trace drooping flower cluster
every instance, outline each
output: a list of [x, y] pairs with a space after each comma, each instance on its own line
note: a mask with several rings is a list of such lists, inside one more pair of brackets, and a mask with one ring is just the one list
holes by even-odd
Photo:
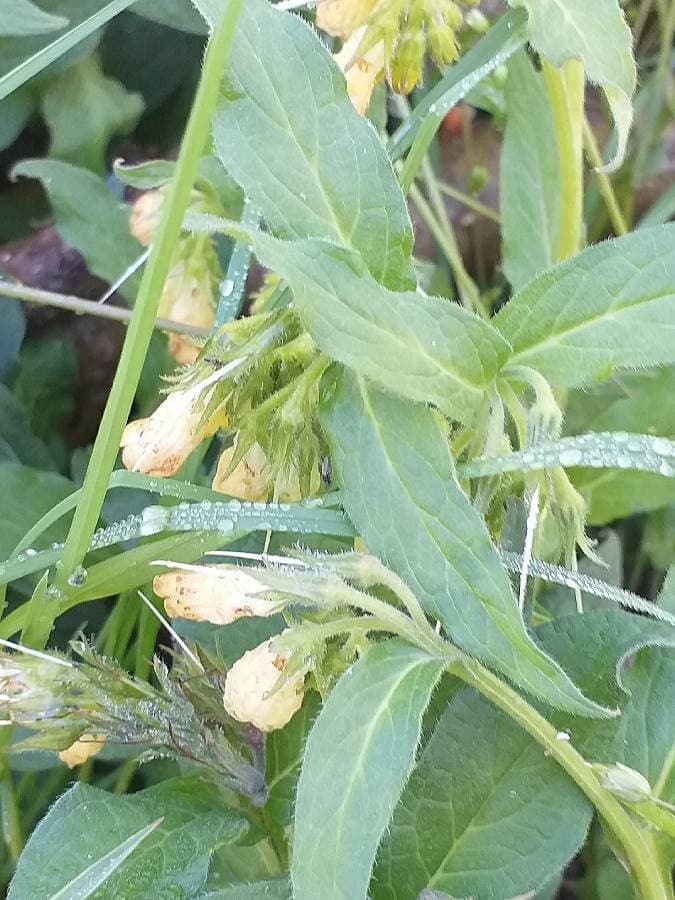
[[477, 6], [479, 0], [319, 0], [316, 19], [318, 27], [330, 34], [344, 40], [344, 46], [336, 58], [346, 75], [349, 93], [355, 106], [362, 114], [366, 113], [375, 84], [384, 75], [397, 93], [408, 94], [421, 81], [424, 57], [427, 50], [439, 67], [443, 68], [457, 58], [459, 50], [458, 33], [465, 23], [465, 9]]

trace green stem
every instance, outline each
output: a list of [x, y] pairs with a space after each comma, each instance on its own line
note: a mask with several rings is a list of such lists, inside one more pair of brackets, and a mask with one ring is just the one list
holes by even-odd
[[440, 191], [478, 214], [497, 224], [500, 224], [500, 218], [497, 212], [491, 207], [485, 204], [476, 198], [444, 182], [439, 181], [438, 186]]
[[99, 518], [109, 479], [117, 456], [121, 435], [129, 415], [153, 330], [159, 300], [181, 229], [183, 217], [197, 173], [198, 164], [208, 140], [212, 116], [219, 95], [222, 76], [243, 0], [230, 0], [220, 23], [214, 31], [207, 50], [201, 79], [185, 134], [173, 181], [163, 208], [155, 242], [146, 267], [109, 398], [102, 419], [82, 489], [82, 494], [66, 542], [56, 583], [61, 589], [66, 587], [68, 575], [82, 562]]
[[599, 171], [604, 163], [594, 135], [588, 121], [584, 116], [583, 129], [583, 140], [585, 152], [589, 162], [595, 170], [599, 191], [602, 196], [613, 228], [616, 235], [625, 235], [629, 229], [623, 213], [620, 207], [610, 178], [605, 172]]
[[560, 739], [555, 728], [515, 691], [478, 663], [464, 656], [460, 661], [450, 665], [450, 671], [471, 685], [515, 721], [545, 748], [545, 752], [557, 761], [583, 791], [596, 808], [609, 835], [621, 848], [630, 868], [637, 896], [642, 900], [672, 900], [672, 889], [659, 871], [658, 861], [654, 859], [651, 844], [646, 833], [631, 817], [623, 807], [600, 783], [593, 769], [568, 741]]
[[543, 59], [543, 72], [552, 112], [559, 159], [560, 189], [560, 214], [557, 253], [559, 262], [574, 255], [580, 250], [582, 239], [583, 182], [583, 168], [584, 72], [582, 64], [576, 60], [570, 60], [558, 69]]

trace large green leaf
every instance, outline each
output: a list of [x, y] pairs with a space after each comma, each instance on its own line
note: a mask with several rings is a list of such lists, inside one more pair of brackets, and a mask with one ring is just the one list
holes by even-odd
[[0, 460], [18, 462], [40, 469], [52, 470], [56, 467], [46, 445], [32, 432], [26, 411], [5, 385], [0, 384]]
[[613, 166], [618, 166], [623, 159], [633, 115], [632, 98], [636, 83], [636, 69], [632, 53], [632, 36], [617, 0], [595, 0], [590, 4], [584, 0], [509, 0], [510, 6], [526, 8], [528, 15], [528, 36], [533, 46], [555, 65], [560, 65], [569, 59], [581, 59], [588, 79], [602, 87], [614, 117], [618, 135], [618, 147]]
[[157, 4], [156, 0], [136, 0], [132, 12], [153, 21], [181, 31], [203, 35], [207, 30], [204, 22], [197, 11], [189, 0], [163, 0], [162, 4]]
[[32, 35], [45, 34], [62, 29], [68, 24], [68, 20], [62, 16], [50, 14], [34, 4], [29, 0], [0, 0], [0, 36], [7, 36], [18, 37]]
[[500, 212], [502, 225], [504, 270], [514, 289], [520, 288], [533, 276], [554, 264], [557, 258], [559, 185], [558, 154], [551, 111], [541, 76], [537, 73], [525, 52], [521, 51], [511, 58], [506, 89], [507, 120], [501, 157], [500, 180]]
[[[143, 249], [129, 231], [127, 206], [115, 198], [103, 179], [91, 172], [57, 160], [47, 159], [24, 160], [13, 168], [13, 175], [40, 179], [47, 191], [56, 222], [56, 227], [64, 241], [81, 252], [91, 272], [109, 282], [115, 282], [141, 254]], [[120, 290], [130, 299], [134, 299], [139, 276], [132, 276]]]
[[295, 15], [276, 10], [265, 0], [247, 0], [239, 21], [231, 55], [230, 82], [213, 125], [217, 150], [224, 164], [271, 227], [285, 237], [316, 237], [331, 240], [359, 251], [374, 278], [392, 289], [415, 287], [411, 256], [413, 235], [406, 205], [381, 141], [370, 123], [358, 115], [347, 95], [345, 79], [327, 51], [308, 24]]
[[[614, 385], [615, 392], [596, 390], [600, 408], [591, 407], [589, 392], [580, 392], [571, 398], [568, 409], [573, 417], [573, 430], [618, 431], [658, 435], [675, 439], [675, 366], [653, 372], [625, 376], [620, 387]], [[663, 508], [675, 503], [675, 480], [648, 473], [613, 469], [598, 470], [582, 469], [573, 473], [573, 481], [588, 503], [588, 521], [592, 524], [601, 524], [639, 512]]]
[[395, 642], [386, 642], [374, 647], [344, 674], [326, 701], [308, 738], [297, 794], [291, 874], [294, 900], [365, 900], [376, 851], [411, 769], [420, 735], [422, 716], [444, 665], [418, 649]]
[[473, 690], [466, 688], [453, 698], [440, 720], [404, 792], [378, 856], [371, 891], [374, 900], [408, 900], [426, 889], [457, 897], [514, 897], [537, 888], [565, 866], [584, 840], [593, 813], [589, 802], [554, 760], [546, 757], [535, 740]]
[[556, 386], [581, 386], [606, 377], [615, 369], [655, 366], [675, 362], [675, 224], [644, 230], [589, 248], [570, 260], [536, 277], [497, 314], [493, 322], [513, 347], [511, 363], [536, 368]]
[[46, 900], [70, 883], [95, 861], [103, 858], [140, 829], [163, 817], [163, 821], [109, 877], [92, 896], [98, 900], [136, 900], [140, 897], [171, 897], [177, 899], [191, 897], [204, 883], [210, 855], [220, 844], [237, 840], [245, 830], [245, 824], [239, 816], [226, 808], [214, 785], [193, 776], [168, 781], [130, 796], [113, 795], [81, 783], [63, 795], [42, 820], [26, 844], [10, 887], [8, 900]]
[[[74, 485], [64, 477], [53, 472], [40, 471], [12, 462], [0, 462], [0, 495], [2, 499], [2, 527], [0, 531], [0, 558], [6, 559], [29, 528], [38, 521], [45, 512], [72, 492]], [[39, 544], [43, 546], [64, 536], [64, 531], [67, 527], [67, 521], [63, 521], [49, 529], [41, 538]]]
[[399, 400], [345, 371], [339, 379], [321, 416], [331, 447], [333, 468], [343, 492], [344, 507], [369, 549], [408, 583], [428, 613], [440, 620], [450, 639], [536, 696], [556, 705], [584, 714], [602, 714], [600, 708], [588, 702], [560, 668], [533, 643], [527, 634], [506, 574], [482, 520], [458, 485], [449, 446], [434, 412]]
[[454, 419], [470, 422], [485, 393], [509, 354], [509, 346], [491, 325], [458, 305], [437, 297], [426, 297], [414, 292], [392, 292], [377, 283], [356, 254], [324, 241], [303, 241], [283, 242], [262, 234], [257, 234], [253, 243], [261, 260], [285, 278], [292, 287], [296, 304], [304, 325], [318, 345], [332, 357], [395, 392], [414, 400], [433, 403]]
[[51, 132], [50, 156], [99, 172], [105, 172], [105, 155], [111, 138], [118, 134], [127, 134], [132, 130], [143, 110], [143, 99], [139, 94], [131, 93], [118, 81], [103, 74], [98, 56], [90, 55], [51, 79], [41, 95], [41, 105], [44, 118]]

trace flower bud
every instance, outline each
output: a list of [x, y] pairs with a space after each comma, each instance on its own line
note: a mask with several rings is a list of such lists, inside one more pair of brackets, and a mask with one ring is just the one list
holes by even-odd
[[436, 11], [427, 21], [427, 38], [431, 55], [439, 68], [443, 68], [456, 60], [458, 55], [458, 48], [455, 33], [456, 29], [448, 19]]
[[385, 61], [384, 42], [380, 41], [363, 55], [358, 58], [354, 58], [362, 41], [363, 35], [363, 28], [355, 33], [334, 58], [345, 75], [348, 94], [355, 108], [360, 115], [365, 116], [368, 110], [374, 89], [383, 74]]
[[56, 695], [57, 685], [55, 678], [55, 665], [48, 661], [26, 656], [0, 656], [0, 704], [8, 709], [12, 721], [19, 723], [25, 718], [35, 719], [52, 716], [63, 707], [63, 700]]
[[237, 566], [211, 566], [199, 571], [176, 571], [156, 576], [153, 582], [154, 593], [163, 599], [166, 612], [169, 617], [211, 622], [215, 624], [229, 624], [240, 618], [256, 616], [264, 617], [273, 615], [285, 606], [285, 601], [269, 601], [259, 595], [269, 590], [268, 586], [247, 571]]
[[265, 453], [258, 443], [252, 444], [231, 472], [230, 469], [236, 453], [236, 439], [235, 444], [231, 447], [223, 451], [219, 459], [215, 476], [212, 485], [212, 489], [230, 496], [250, 501], [266, 500], [270, 492], [270, 484], [268, 476], [268, 461]]
[[127, 469], [151, 475], [170, 477], [178, 471], [187, 458], [206, 436], [208, 426], [202, 423], [203, 403], [199, 402], [193, 390], [178, 390], [170, 393], [150, 417], [128, 423], [123, 433], [120, 445], [123, 449], [122, 462]]
[[404, 32], [396, 45], [391, 63], [390, 82], [394, 91], [400, 94], [409, 94], [421, 80], [426, 41], [424, 31], [421, 27], [414, 27]]
[[[204, 271], [200, 277], [192, 276], [185, 279], [169, 310], [168, 318], [173, 321], [188, 325], [210, 329], [213, 324], [215, 316], [213, 301], [213, 291], [210, 274]], [[174, 333], [170, 333], [168, 343], [169, 352], [180, 365], [189, 365], [195, 362], [201, 350], [188, 337]]]
[[82, 764], [100, 752], [105, 742], [105, 735], [99, 734], [86, 734], [77, 740], [69, 747], [65, 750], [59, 752], [59, 757], [69, 768], [73, 768]]
[[639, 772], [618, 762], [612, 766], [602, 767], [599, 776], [602, 786], [621, 800], [628, 802], [639, 802], [648, 800], [651, 796], [651, 788], [647, 779]]
[[223, 698], [224, 707], [231, 717], [241, 722], [248, 722], [265, 732], [283, 728], [302, 705], [304, 691], [304, 672], [300, 671], [293, 674], [277, 688], [279, 679], [288, 662], [287, 656], [272, 649], [273, 640], [269, 640], [244, 654], [227, 673]]
[[358, 28], [363, 25], [377, 4], [379, 0], [320, 0], [317, 6], [316, 21], [317, 27], [333, 36], [348, 37]]
[[161, 209], [164, 198], [163, 190], [152, 190], [143, 194], [133, 203], [129, 223], [130, 233], [144, 246], [151, 246], [159, 223]]

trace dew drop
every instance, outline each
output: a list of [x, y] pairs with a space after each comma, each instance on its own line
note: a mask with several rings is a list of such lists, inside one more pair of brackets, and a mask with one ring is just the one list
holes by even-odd
[[228, 278], [223, 281], [221, 287], [221, 296], [225, 298], [231, 296], [235, 288], [235, 284], [233, 280]]
[[167, 525], [168, 512], [167, 508], [159, 506], [149, 506], [144, 509], [140, 518], [139, 532], [140, 536], [147, 536], [155, 534], [163, 529]]
[[570, 449], [562, 452], [559, 457], [560, 464], [563, 466], [578, 466], [582, 459], [582, 451], [575, 449]]
[[78, 587], [84, 584], [88, 576], [88, 572], [84, 567], [80, 565], [70, 574], [67, 580], [68, 584], [73, 587]]

